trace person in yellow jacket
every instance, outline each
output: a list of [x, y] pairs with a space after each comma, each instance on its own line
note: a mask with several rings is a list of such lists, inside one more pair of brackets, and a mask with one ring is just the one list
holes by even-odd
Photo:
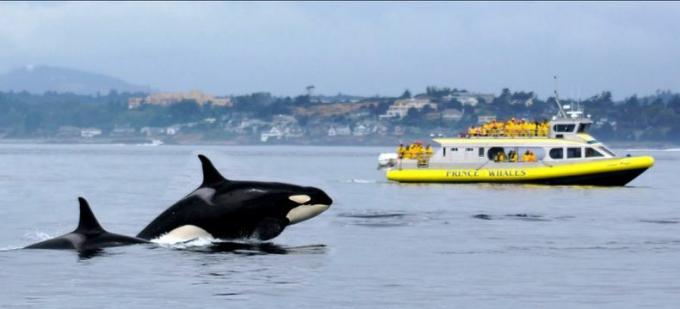
[[548, 122], [544, 120], [539, 126], [539, 135], [542, 136], [548, 136], [549, 130], [549, 124]]
[[504, 152], [505, 151], [501, 151], [495, 154], [494, 161], [497, 162], [502, 162], [506, 161], [506, 156]]
[[473, 126], [468, 129], [468, 136], [479, 136], [480, 134], [480, 127]]
[[522, 161], [527, 162], [536, 162], [536, 158], [534, 154], [534, 153], [529, 150], [526, 150], [522, 157]]
[[403, 144], [400, 144], [397, 150], [398, 157], [399, 159], [403, 159], [406, 153], [407, 149]]
[[433, 155], [433, 150], [431, 146], [431, 145], [428, 144], [425, 149], [425, 154], [426, 158], [430, 159], [429, 158]]
[[422, 151], [422, 145], [418, 144], [420, 143], [415, 143], [410, 145], [410, 148], [408, 152], [409, 154], [409, 159], [417, 159], [421, 157]]
[[521, 125], [522, 135], [525, 136], [531, 136], [531, 122], [529, 121], [523, 120]]

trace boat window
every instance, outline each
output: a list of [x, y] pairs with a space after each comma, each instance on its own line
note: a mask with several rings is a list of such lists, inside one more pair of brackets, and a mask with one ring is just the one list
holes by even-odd
[[480, 147], [478, 151], [479, 158], [480, 157], [484, 157], [484, 149], [485, 151], [484, 147]]
[[500, 147], [493, 147], [489, 149], [487, 153], [487, 158], [490, 160], [494, 160], [497, 154], [501, 152], [505, 152], [504, 148]]
[[554, 124], [553, 130], [556, 132], [563, 132], [568, 133], [573, 132], [575, 128], [575, 124], [556, 124], [555, 126]]
[[590, 147], [589, 147], [585, 149], [585, 156], [586, 158], [595, 157], [603, 157], [604, 155], [598, 151]]
[[583, 124], [579, 124], [578, 133], [583, 133], [587, 131], [587, 130], [590, 126], [590, 124], [586, 124], [582, 123]]
[[447, 148], [443, 147], [442, 146], [443, 154], [442, 156], [445, 157], [446, 155], [446, 149]]
[[471, 148], [466, 148], [467, 153], [468, 152], [471, 152], [475, 149]]
[[598, 146], [598, 149], [609, 155], [613, 157], [616, 157], [615, 153], [614, 153], [605, 147], [604, 146], [600, 146], [599, 148]]
[[571, 148], [567, 148], [567, 157], [568, 159], [575, 158], [581, 158], [582, 150], [580, 147], [569, 147]]
[[563, 159], [564, 155], [563, 150], [563, 148], [552, 148], [549, 153], [550, 157], [553, 159]]
[[520, 161], [526, 161], [527, 151], [529, 154], [533, 154], [533, 158], [538, 161], [544, 160], [545, 156], [545, 150], [541, 147], [518, 147], [517, 150], [518, 156], [519, 154]]
[[452, 153], [453, 152], [457, 152], [458, 150], [458, 148], [451, 148]]

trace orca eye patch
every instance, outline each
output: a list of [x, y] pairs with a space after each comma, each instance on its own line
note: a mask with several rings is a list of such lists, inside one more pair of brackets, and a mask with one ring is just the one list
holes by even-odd
[[304, 204], [310, 201], [311, 199], [311, 197], [307, 195], [291, 195], [293, 196], [289, 196], [289, 199], [299, 204]]

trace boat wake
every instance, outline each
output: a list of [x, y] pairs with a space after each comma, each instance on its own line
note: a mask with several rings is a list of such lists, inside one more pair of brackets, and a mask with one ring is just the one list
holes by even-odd
[[239, 240], [226, 240], [211, 238], [198, 238], [187, 241], [181, 242], [162, 242], [155, 240], [151, 241], [161, 247], [179, 250], [207, 253], [230, 253], [244, 255], [282, 254], [298, 254], [321, 253], [325, 252], [325, 245], [321, 244], [297, 246], [290, 247], [278, 245], [271, 242], [263, 242], [256, 240], [245, 239]]
[[543, 215], [538, 214], [526, 213], [520, 213], [500, 215], [493, 215], [484, 213], [480, 213], [472, 216], [472, 218], [482, 220], [514, 220], [536, 222], [544, 222], [556, 220], [562, 220], [574, 218], [571, 216], [564, 216], [549, 218]]
[[356, 212], [347, 212], [338, 214], [337, 217], [344, 219], [341, 224], [346, 224], [367, 227], [392, 227], [409, 226], [435, 220], [445, 220], [440, 214], [430, 213], [413, 213], [398, 211], [360, 211]]

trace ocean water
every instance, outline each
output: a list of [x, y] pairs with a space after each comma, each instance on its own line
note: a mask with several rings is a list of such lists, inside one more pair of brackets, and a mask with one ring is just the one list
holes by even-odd
[[[287, 147], [80, 145], [1, 145], [0, 150], [0, 306], [11, 308], [117, 308], [121, 307], [208, 308], [379, 308], [635, 308], [639, 307], [676, 308], [680, 302], [680, 151], [626, 150], [619, 154], [650, 154], [657, 159], [656, 165], [626, 187], [615, 188], [490, 185], [397, 184], [385, 181], [383, 173], [376, 170], [376, 154], [392, 149], [364, 147]], [[58, 250], [20, 250], [23, 246], [71, 231], [78, 224], [77, 196], [86, 196], [103, 227], [112, 232], [134, 235], [163, 210], [200, 184], [199, 152], [208, 155], [227, 178], [280, 181], [321, 187], [336, 201], [330, 209], [316, 218], [287, 228], [282, 235], [267, 243], [245, 243], [212, 250], [200, 245], [180, 247], [146, 245], [112, 248], [88, 255]]]

